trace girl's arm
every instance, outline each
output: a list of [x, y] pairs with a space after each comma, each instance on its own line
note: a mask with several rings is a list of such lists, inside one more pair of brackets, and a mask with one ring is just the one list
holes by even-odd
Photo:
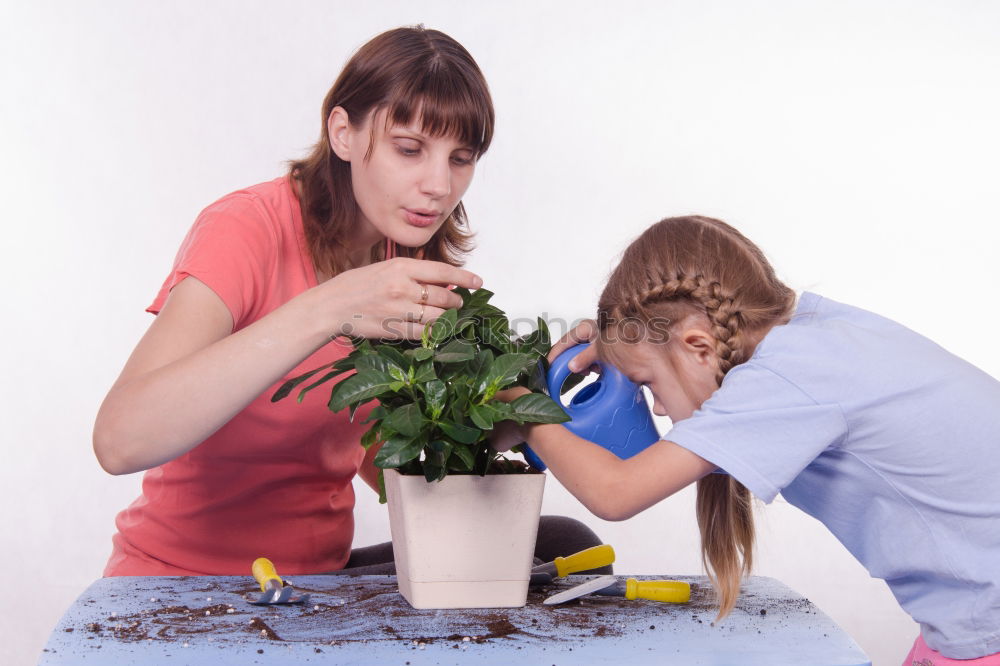
[[440, 285], [454, 284], [477, 289], [482, 281], [472, 273], [443, 263], [406, 259], [396, 259], [345, 272], [305, 292], [240, 331], [232, 334], [232, 316], [220, 296], [194, 277], [186, 278], [173, 288], [160, 312], [137, 346], [101, 406], [95, 423], [93, 446], [102, 468], [115, 475], [144, 470], [174, 459], [195, 447], [291, 370], [348, 325], [356, 336], [378, 337], [387, 335], [382, 325], [392, 319], [396, 329], [408, 328], [408, 335], [419, 337], [424, 326], [405, 323], [406, 314], [420, 311], [421, 284], [429, 284], [424, 320], [425, 324], [446, 308], [460, 306], [461, 298]]
[[605, 520], [618, 521], [630, 518], [715, 470], [717, 466], [673, 442], [661, 440], [632, 457], [624, 460], [604, 448], [578, 436], [559, 424], [537, 424], [517, 427], [511, 422], [505, 422], [493, 433], [492, 444], [500, 451], [525, 440], [564, 486], [595, 515]]

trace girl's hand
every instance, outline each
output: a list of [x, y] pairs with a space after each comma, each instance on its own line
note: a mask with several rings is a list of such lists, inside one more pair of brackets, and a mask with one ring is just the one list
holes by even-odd
[[[499, 452], [505, 452], [516, 446], [525, 442], [525, 436], [524, 427], [512, 421], [500, 421], [489, 436], [490, 447]], [[525, 387], [516, 386], [499, 392], [493, 398], [505, 403], [509, 403], [520, 397], [532, 393]]]
[[395, 258], [344, 272], [317, 286], [312, 297], [316, 299], [315, 308], [328, 322], [326, 329], [331, 336], [346, 335], [377, 339], [419, 338], [425, 326], [433, 321], [447, 309], [462, 307], [462, 298], [449, 289], [452, 285], [475, 289], [482, 285], [482, 279], [470, 272], [445, 263], [407, 258]]
[[[576, 345], [589, 342], [596, 338], [599, 332], [596, 320], [588, 319], [582, 321], [575, 327], [556, 342], [547, 356], [550, 363], [564, 351]], [[585, 374], [590, 371], [596, 371], [597, 351], [592, 346], [575, 357], [568, 366], [570, 371], [579, 374]]]
[[526, 439], [523, 427], [512, 421], [503, 421], [496, 424], [489, 436], [489, 441], [491, 448], [498, 452], [505, 452], [518, 445], [524, 443]]

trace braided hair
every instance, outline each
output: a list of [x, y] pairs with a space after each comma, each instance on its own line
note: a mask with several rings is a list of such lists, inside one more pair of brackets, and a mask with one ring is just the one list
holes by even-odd
[[[728, 371], [747, 360], [754, 349], [754, 335], [791, 317], [796, 294], [780, 281], [760, 249], [729, 224], [709, 217], [688, 216], [663, 219], [646, 230], [627, 248], [602, 293], [597, 310], [601, 347], [626, 339], [622, 332], [638, 328], [650, 341], [669, 342], [669, 325], [691, 314], [702, 314], [708, 319], [718, 365], [716, 380], [720, 385]], [[696, 509], [701, 534], [703, 563], [719, 597], [719, 618], [724, 617], [735, 605], [742, 576], [751, 573], [754, 537], [751, 497], [747, 488], [726, 474], [711, 474], [698, 481]]]

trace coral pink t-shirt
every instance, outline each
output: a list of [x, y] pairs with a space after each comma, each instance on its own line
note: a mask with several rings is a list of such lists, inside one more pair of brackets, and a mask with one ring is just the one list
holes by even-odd
[[[145, 472], [141, 497], [117, 516], [112, 554], [104, 572], [106, 576], [149, 575], [248, 574], [254, 558], [263, 556], [272, 559], [280, 572], [291, 574], [342, 569], [350, 553], [353, 530], [353, 479], [365, 454], [358, 440], [368, 426], [362, 425], [368, 409], [360, 410], [352, 424], [345, 411], [334, 415], [325, 407], [331, 384], [312, 390], [300, 404], [294, 395], [273, 404], [269, 398], [285, 379], [280, 380], [206, 440], [181, 457]], [[305, 243], [300, 207], [287, 176], [230, 194], [203, 210], [178, 251], [174, 267], [148, 311], [158, 313], [172, 287], [188, 276], [195, 276], [218, 294], [232, 313], [234, 332], [252, 324], [295, 296], [316, 285], [316, 274]], [[327, 344], [288, 373], [285, 380], [342, 357], [350, 351], [349, 344], [338, 341]]]

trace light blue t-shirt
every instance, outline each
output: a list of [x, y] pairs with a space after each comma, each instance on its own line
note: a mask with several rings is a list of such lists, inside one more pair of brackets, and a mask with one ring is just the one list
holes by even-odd
[[805, 292], [790, 323], [771, 329], [748, 361], [730, 370], [719, 389], [689, 418], [678, 422], [665, 437], [726, 470], [767, 503], [778, 495], [824, 523], [873, 576], [885, 580], [902, 607], [920, 624], [926, 644], [951, 658], [967, 659], [1000, 652], [1000, 382], [902, 325], [863, 310]]

